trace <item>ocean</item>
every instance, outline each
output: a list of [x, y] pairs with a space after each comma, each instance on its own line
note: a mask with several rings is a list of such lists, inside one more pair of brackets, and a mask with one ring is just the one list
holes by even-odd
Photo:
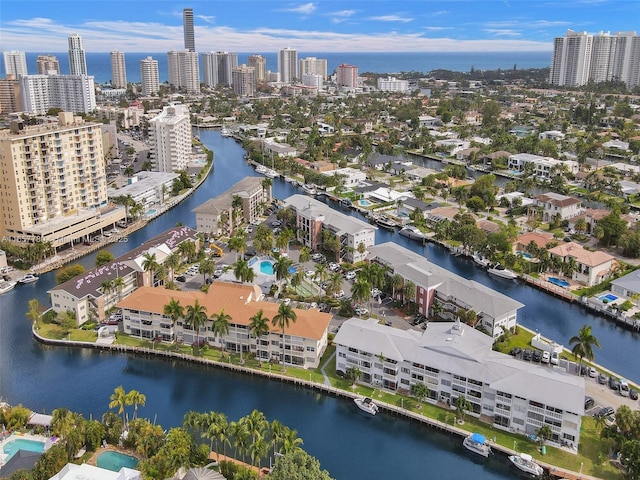
[[[420, 52], [413, 53], [405, 52], [345, 52], [341, 53], [329, 52], [298, 52], [298, 58], [313, 57], [327, 59], [329, 75], [336, 70], [337, 66], [344, 63], [357, 66], [360, 73], [367, 72], [376, 73], [425, 72], [440, 69], [462, 72], [469, 72], [472, 68], [478, 70], [544, 68], [551, 65], [551, 52]], [[168, 81], [167, 52], [153, 53], [139, 53], [125, 52], [127, 80], [134, 83], [140, 82], [140, 72], [139, 61], [149, 56], [158, 61], [160, 83]], [[112, 77], [109, 52], [102, 53], [86, 53], [88, 74], [94, 76], [97, 84], [109, 83]], [[26, 53], [28, 74], [37, 74], [36, 60], [38, 55], [48, 52]], [[58, 58], [62, 74], [69, 74], [68, 56], [67, 52], [53, 53]], [[277, 52], [260, 53], [267, 59], [267, 70], [277, 71]], [[256, 52], [238, 53], [238, 64], [248, 63], [248, 57]], [[4, 77], [4, 65], [0, 65], [0, 77]]]

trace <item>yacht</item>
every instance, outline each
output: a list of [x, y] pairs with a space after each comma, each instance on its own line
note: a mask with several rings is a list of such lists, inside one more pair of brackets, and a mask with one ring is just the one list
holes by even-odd
[[411, 225], [409, 225], [402, 228], [399, 232], [399, 234], [409, 238], [413, 240], [418, 240], [423, 241], [427, 239], [427, 237], [424, 233], [420, 231], [418, 227]]
[[0, 282], [0, 294], [6, 293], [7, 292], [11, 290], [17, 285], [17, 281], [7, 281], [3, 280], [1, 281]]
[[39, 278], [39, 277], [30, 273], [29, 273], [18, 279], [18, 283], [25, 284], [32, 283], [36, 282]]
[[463, 446], [468, 450], [472, 452], [480, 455], [486, 458], [492, 453], [491, 449], [484, 436], [478, 433], [473, 433], [463, 439]]
[[358, 397], [354, 399], [354, 403], [358, 406], [359, 409], [371, 415], [375, 415], [378, 411], [377, 405], [373, 402], [371, 398], [367, 397]]
[[266, 169], [266, 172], [265, 170], [264, 175], [270, 178], [276, 178], [280, 176], [280, 175], [277, 171], [270, 169]]
[[309, 195], [315, 195], [317, 194], [317, 190], [314, 185], [310, 184], [303, 184], [302, 187], [304, 192]]
[[514, 279], [518, 277], [516, 273], [512, 271], [507, 269], [498, 263], [488, 268], [488, 273], [507, 279]]
[[480, 266], [484, 268], [488, 268], [490, 265], [490, 260], [481, 254], [477, 252], [475, 253], [474, 253], [472, 257], [475, 263]]
[[543, 472], [543, 468], [534, 461], [530, 454], [521, 453], [518, 455], [512, 455], [508, 457], [512, 464], [521, 471], [529, 474], [536, 477], [540, 477]]
[[395, 231], [396, 223], [392, 220], [389, 218], [385, 216], [379, 216], [375, 221], [377, 225], [381, 227], [391, 231]]

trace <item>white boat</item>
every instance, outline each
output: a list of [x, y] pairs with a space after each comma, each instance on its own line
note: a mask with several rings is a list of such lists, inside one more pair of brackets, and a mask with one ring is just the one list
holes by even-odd
[[463, 439], [463, 446], [468, 450], [472, 452], [480, 455], [486, 458], [492, 453], [491, 449], [484, 436], [478, 433], [473, 433]]
[[37, 282], [36, 281], [40, 278], [37, 276], [29, 273], [18, 279], [18, 283], [25, 284]]
[[512, 271], [507, 269], [498, 263], [487, 269], [488, 273], [507, 279], [514, 279], [518, 277], [518, 275]]
[[475, 263], [480, 266], [484, 268], [488, 268], [490, 265], [490, 260], [482, 255], [482, 254], [475, 252], [472, 257]]
[[221, 130], [221, 135], [224, 137], [229, 137], [231, 135], [229, 131], [225, 128], [223, 127]]
[[271, 169], [267, 169], [264, 173], [264, 175], [270, 178], [276, 178], [280, 176], [280, 174], [276, 171]]
[[378, 408], [376, 404], [368, 397], [358, 397], [354, 399], [354, 403], [357, 405], [359, 409], [371, 415], [376, 415]]
[[310, 184], [304, 184], [303, 186], [302, 184], [303, 191], [307, 194], [311, 195], [315, 195], [317, 194], [317, 190], [314, 185]]
[[0, 294], [3, 294], [13, 289], [17, 285], [17, 281], [0, 281]]
[[395, 231], [396, 223], [387, 217], [385, 216], [379, 216], [375, 221], [377, 225], [381, 226], [381, 227], [391, 231]]
[[402, 228], [399, 232], [399, 234], [414, 240], [424, 240], [428, 237], [416, 227], [412, 225], [409, 225]]
[[543, 468], [534, 461], [530, 454], [521, 453], [518, 455], [512, 455], [508, 457], [512, 464], [520, 470], [531, 475], [536, 477], [540, 477], [543, 472]]
[[255, 169], [256, 172], [261, 174], [265, 174], [266, 173], [268, 169], [263, 165], [258, 164]]

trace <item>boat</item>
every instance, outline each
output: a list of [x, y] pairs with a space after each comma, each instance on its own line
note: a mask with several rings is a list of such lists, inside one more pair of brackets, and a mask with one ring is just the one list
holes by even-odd
[[516, 273], [504, 267], [498, 263], [494, 265], [489, 267], [487, 271], [491, 274], [507, 279], [514, 279], [518, 277]]
[[484, 436], [478, 433], [473, 433], [463, 439], [463, 446], [468, 450], [472, 452], [480, 455], [486, 458], [492, 453], [491, 449]]
[[2, 280], [4, 281], [0, 281], [0, 294], [3, 294], [11, 290], [17, 285], [17, 281], [6, 281]]
[[373, 402], [371, 398], [367, 397], [358, 397], [354, 399], [354, 403], [358, 406], [359, 409], [371, 415], [375, 415], [378, 411], [378, 406]]
[[221, 136], [226, 137], [230, 137], [231, 135], [229, 131], [224, 127], [221, 130]]
[[303, 190], [306, 194], [311, 195], [315, 195], [317, 194], [317, 190], [314, 185], [310, 184], [303, 184], [302, 187]]
[[40, 278], [37, 276], [29, 273], [18, 279], [18, 283], [25, 284], [37, 282], [36, 281]]
[[511, 462], [515, 467], [524, 472], [536, 477], [540, 477], [543, 472], [543, 468], [534, 461], [530, 454], [521, 453], [518, 455], [512, 455], [508, 457]]
[[276, 178], [280, 176], [280, 175], [277, 171], [270, 169], [266, 169], [266, 172], [265, 170], [264, 175], [270, 178]]
[[422, 241], [427, 239], [427, 237], [424, 233], [419, 230], [419, 228], [412, 225], [409, 225], [402, 228], [399, 232], [399, 234], [409, 238], [413, 240], [418, 240]]
[[392, 220], [385, 216], [378, 216], [380, 217], [376, 218], [375, 223], [381, 227], [391, 231], [395, 231], [396, 224]]
[[490, 260], [482, 255], [482, 254], [475, 252], [472, 257], [475, 263], [480, 266], [484, 268], [488, 268], [490, 265]]
[[266, 167], [263, 165], [257, 164], [255, 170], [256, 172], [261, 174], [265, 174], [267, 171], [267, 167]]

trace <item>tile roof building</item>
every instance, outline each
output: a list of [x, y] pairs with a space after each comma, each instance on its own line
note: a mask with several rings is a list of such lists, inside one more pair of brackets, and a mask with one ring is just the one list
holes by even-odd
[[564, 262], [574, 261], [575, 265], [575, 269], [571, 276], [572, 279], [589, 287], [595, 285], [599, 284], [611, 276], [613, 267], [615, 263], [615, 257], [607, 253], [600, 251], [592, 251], [584, 249], [582, 245], [572, 242], [566, 242], [548, 250], [550, 257], [559, 257]]

